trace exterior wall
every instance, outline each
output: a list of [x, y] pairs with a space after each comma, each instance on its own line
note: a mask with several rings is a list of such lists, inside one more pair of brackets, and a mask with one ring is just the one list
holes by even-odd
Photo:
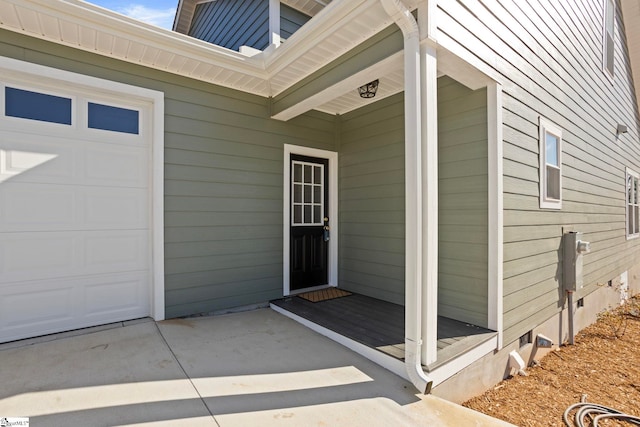
[[487, 241], [488, 235], [487, 100], [486, 89], [473, 91], [446, 76], [438, 79], [439, 197], [439, 247], [438, 314], [458, 320], [485, 327], [488, 321], [488, 292]]
[[243, 44], [263, 51], [269, 44], [269, 13], [268, 8], [269, 2], [265, 0], [218, 0], [210, 2], [201, 3], [196, 6], [191, 26], [187, 35], [237, 51]]
[[280, 28], [281, 35], [281, 39], [284, 40], [288, 38], [310, 19], [310, 17], [282, 3], [280, 6], [281, 19]]
[[[518, 339], [506, 345], [498, 352], [489, 354], [453, 376], [433, 389], [433, 394], [440, 397], [457, 403], [461, 403], [473, 397], [482, 393], [511, 374], [516, 374], [508, 368], [509, 353], [514, 350], [518, 351], [528, 367], [534, 360], [539, 360], [568, 339], [568, 313], [566, 308], [533, 329], [533, 341], [538, 333], [551, 339], [555, 345], [551, 349], [543, 348], [536, 348], [534, 343], [520, 347]], [[576, 332], [595, 321], [597, 313], [617, 305], [620, 300], [620, 295], [615, 287], [600, 287], [595, 291], [584, 297], [584, 307], [578, 308], [574, 307], [574, 326]]]
[[[264, 0], [247, 0], [243, 1], [229, 0], [217, 0], [212, 2], [201, 3], [196, 6], [191, 26], [188, 34], [193, 37], [234, 50], [238, 50], [240, 46], [246, 45], [263, 51], [269, 44], [269, 12], [268, 8], [269, 2]], [[311, 18], [310, 17], [281, 3], [281, 38], [284, 40], [288, 38]]]
[[[612, 81], [602, 70], [602, 40], [603, 2], [595, 0], [560, 2], [537, 0], [530, 2], [498, 2], [461, 4], [453, 1], [439, 1], [438, 42], [445, 47], [458, 51], [470, 61], [491, 67], [503, 84], [504, 194], [504, 343], [510, 342], [558, 314], [564, 305], [565, 297], [561, 287], [561, 238], [564, 225], [585, 233], [583, 239], [592, 242], [592, 252], [584, 257], [584, 288], [576, 295], [576, 299], [594, 292], [602, 284], [628, 270], [640, 260], [640, 239], [627, 240], [625, 234], [625, 166], [640, 171], [638, 114], [630, 73], [622, 22], [617, 15], [615, 45], [615, 77]], [[539, 164], [538, 121], [540, 114], [563, 129], [562, 169], [563, 181], [561, 211], [539, 209]], [[630, 132], [616, 136], [616, 123], [626, 124]]]
[[377, 298], [399, 304], [404, 304], [404, 131], [403, 98], [401, 94], [380, 101], [342, 116], [340, 121], [339, 160], [340, 233], [339, 248], [339, 281], [340, 287]]
[[165, 92], [165, 238], [166, 314], [167, 318], [263, 302], [282, 296], [282, 217], [283, 143], [335, 150], [335, 119], [320, 113], [307, 114], [286, 123], [270, 119], [266, 99], [122, 62], [0, 30], [0, 55], [79, 73]]

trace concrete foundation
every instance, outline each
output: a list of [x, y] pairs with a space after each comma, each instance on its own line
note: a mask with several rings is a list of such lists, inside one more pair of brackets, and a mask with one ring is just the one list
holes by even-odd
[[[565, 309], [532, 330], [532, 343], [526, 344], [521, 347], [519, 341], [506, 343], [500, 351], [489, 354], [435, 387], [432, 392], [435, 395], [450, 401], [460, 403], [484, 392], [515, 372], [511, 372], [508, 366], [509, 354], [514, 349], [520, 354], [528, 366], [569, 341], [568, 307], [565, 300]], [[640, 293], [640, 266], [637, 266], [618, 276], [609, 283], [600, 284], [597, 289], [582, 298], [582, 306], [578, 307], [579, 294], [574, 299], [573, 309], [574, 317], [574, 333], [595, 322], [599, 312], [618, 306], [623, 299], [625, 293], [630, 296]], [[535, 343], [537, 334], [541, 334], [553, 340], [553, 346], [549, 348], [537, 348]]]

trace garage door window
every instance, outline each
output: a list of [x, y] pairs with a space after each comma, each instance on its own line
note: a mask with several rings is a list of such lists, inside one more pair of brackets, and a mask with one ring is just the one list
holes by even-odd
[[5, 116], [48, 122], [67, 125], [71, 125], [72, 121], [72, 102], [71, 98], [56, 96], [43, 93], [19, 89], [7, 86], [5, 89]]
[[88, 104], [88, 128], [119, 132], [139, 135], [139, 111], [90, 102]]

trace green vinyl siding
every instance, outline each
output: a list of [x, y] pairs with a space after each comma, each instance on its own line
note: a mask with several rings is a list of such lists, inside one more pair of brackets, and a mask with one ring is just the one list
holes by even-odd
[[0, 29], [0, 55], [96, 77], [161, 91], [165, 94], [165, 260], [166, 317], [173, 317], [263, 302], [282, 296], [282, 251], [283, 143], [301, 145], [335, 151], [335, 118], [321, 113], [309, 113], [285, 123], [269, 119], [267, 99], [250, 95], [35, 39]]
[[[536, 0], [527, 2], [498, 2], [461, 4], [457, 2], [439, 2], [439, 34], [448, 34], [438, 41], [453, 51], [469, 51], [469, 57], [492, 67], [503, 87], [504, 217], [504, 342], [508, 344], [558, 313], [566, 303], [562, 287], [561, 237], [565, 226], [583, 232], [585, 240], [591, 242], [592, 252], [584, 256], [584, 287], [575, 297], [583, 297], [640, 262], [640, 240], [625, 239], [625, 167], [640, 170], [640, 149], [637, 105], [632, 81], [623, 23], [619, 14], [616, 18], [615, 51], [616, 76], [612, 81], [602, 68], [602, 20], [604, 2], [587, 0], [564, 2]], [[562, 128], [562, 210], [539, 209], [539, 156], [538, 125], [540, 115]], [[628, 134], [616, 135], [617, 123], [628, 125]]]
[[486, 327], [488, 318], [487, 305], [488, 292], [487, 247], [488, 228], [487, 105], [486, 89], [472, 91], [447, 76], [438, 79], [438, 126], [439, 218], [438, 315]]
[[339, 262], [339, 284], [343, 288], [398, 304], [404, 304], [404, 135], [403, 95], [399, 94], [346, 114], [340, 118], [339, 163], [339, 213], [340, 219]]

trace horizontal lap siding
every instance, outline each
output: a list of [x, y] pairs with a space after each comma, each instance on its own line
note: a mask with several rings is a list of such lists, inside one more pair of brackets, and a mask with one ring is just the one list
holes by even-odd
[[281, 4], [280, 7], [281, 12], [280, 31], [281, 38], [285, 40], [293, 34], [308, 21], [310, 17], [288, 6]]
[[234, 50], [238, 50], [240, 46], [246, 45], [261, 50], [265, 49], [269, 43], [269, 23], [268, 0], [218, 0], [210, 2], [200, 3], [196, 7], [188, 35], [208, 42]]
[[366, 295], [399, 304], [404, 304], [404, 132], [403, 97], [401, 94], [380, 101], [341, 117], [339, 150], [340, 180], [340, 198], [339, 213], [340, 217], [339, 278], [341, 287]]
[[[622, 22], [619, 15], [616, 22], [615, 78], [612, 83], [602, 70], [602, 26], [603, 2], [599, 0], [583, 0], [572, 2], [539, 1], [507, 2], [487, 0], [482, 2], [439, 1], [439, 21], [442, 43], [460, 46], [470, 57], [478, 59], [493, 67], [503, 83], [504, 215], [504, 308], [505, 342], [512, 341], [557, 313], [562, 305], [560, 245], [563, 225], [585, 233], [584, 239], [592, 242], [592, 252], [584, 257], [584, 281], [586, 286], [577, 296], [583, 296], [595, 290], [598, 283], [605, 283], [640, 261], [639, 241], [625, 239], [625, 166], [639, 170], [640, 147], [638, 140], [637, 108], [631, 80]], [[538, 118], [540, 114], [563, 128], [563, 204], [561, 211], [539, 210], [538, 155]], [[629, 133], [615, 137], [616, 123], [627, 124]]]
[[310, 113], [286, 123], [269, 119], [266, 99], [79, 51], [0, 30], [0, 55], [165, 92], [165, 244], [166, 316], [172, 317], [264, 302], [282, 295], [282, 251], [283, 143], [335, 150], [335, 123], [332, 117], [319, 113]]
[[[488, 191], [487, 146], [487, 97], [486, 90], [471, 91], [448, 77], [440, 77], [438, 81], [439, 181], [439, 243], [438, 314], [480, 326], [487, 327], [487, 308], [488, 289], [487, 282]], [[465, 184], [473, 182], [473, 186]]]

